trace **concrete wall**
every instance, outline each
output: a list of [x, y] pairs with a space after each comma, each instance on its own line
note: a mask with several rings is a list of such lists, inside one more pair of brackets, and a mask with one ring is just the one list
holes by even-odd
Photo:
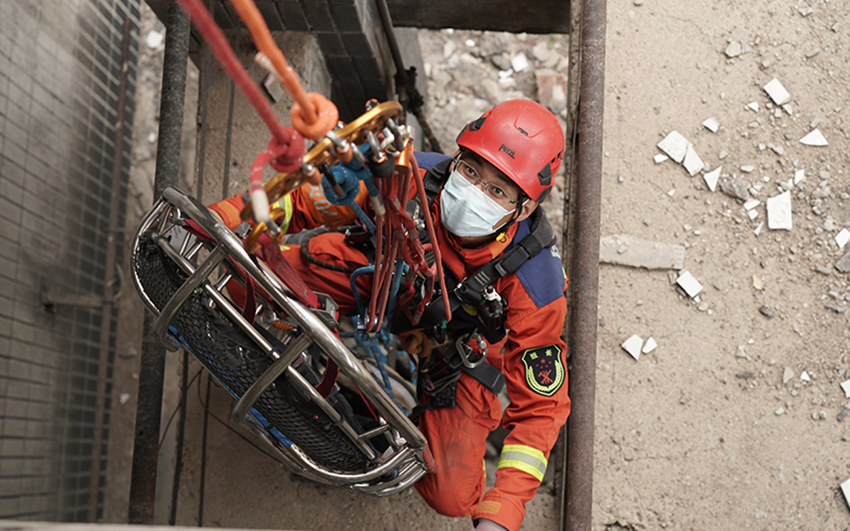
[[[0, 518], [83, 521], [87, 518], [102, 311], [87, 302], [104, 294], [106, 244], [109, 226], [112, 167], [116, 157], [114, 141], [122, 27], [125, 17], [130, 17], [132, 29], [127, 123], [132, 125], [139, 5], [137, 0], [3, 0], [0, 4], [0, 416]], [[49, 312], [41, 301], [45, 291], [77, 300], [72, 305], [56, 305]], [[128, 142], [118, 156], [126, 177], [130, 151]]]

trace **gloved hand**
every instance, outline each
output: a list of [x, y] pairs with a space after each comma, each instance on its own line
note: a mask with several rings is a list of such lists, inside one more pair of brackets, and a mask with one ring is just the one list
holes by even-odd
[[475, 531], [507, 531], [506, 528], [490, 520], [481, 518], [476, 521]]
[[427, 358], [431, 353], [433, 346], [431, 340], [421, 331], [413, 331], [400, 334], [398, 338], [402, 348], [406, 352], [410, 354], [414, 354], [421, 358]]

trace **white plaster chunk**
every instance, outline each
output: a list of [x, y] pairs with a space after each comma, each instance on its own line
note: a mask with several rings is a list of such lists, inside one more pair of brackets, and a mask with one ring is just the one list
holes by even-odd
[[738, 41], [733, 41], [727, 46], [724, 52], [727, 56], [727, 57], [732, 58], [736, 57], [742, 53], [742, 44]]
[[678, 163], [682, 163], [686, 155], [688, 146], [691, 144], [685, 137], [676, 131], [672, 131], [656, 146], [669, 156], [673, 160]]
[[676, 281], [679, 286], [691, 297], [694, 298], [702, 291], [703, 287], [689, 271], [683, 271]]
[[758, 217], [759, 213], [756, 209], [747, 211], [747, 214], [750, 220], [755, 220], [756, 217]]
[[704, 177], [706, 184], [712, 192], [716, 191], [717, 182], [718, 182], [722, 167], [722, 165], [716, 169], [712, 171], [705, 174]]
[[750, 199], [743, 204], [744, 209], [748, 211], [752, 210], [752, 209], [761, 204], [760, 200], [754, 199]]
[[763, 227], [763, 222], [760, 222], [756, 227], [753, 232], [757, 237], [759, 235]]
[[755, 167], [752, 165], [742, 165], [740, 168], [741, 171], [745, 173], [750, 173], [754, 171]]
[[784, 368], [783, 377], [783, 384], [787, 384], [791, 379], [793, 379], [795, 373], [794, 372], [791, 368], [787, 367]]
[[797, 185], [801, 182], [805, 180], [805, 170], [801, 169], [795, 171], [794, 179], [793, 181], [794, 185]]
[[522, 51], [514, 56], [511, 60], [511, 65], [514, 72], [519, 72], [529, 67], [529, 62], [527, 58]]
[[641, 337], [635, 334], [630, 337], [621, 345], [624, 350], [628, 353], [636, 360], [638, 360], [640, 356], [643, 343], [643, 341]]
[[759, 106], [758, 102], [752, 102], [747, 105], [747, 108], [757, 113], [759, 112]]
[[800, 139], [800, 143], [809, 146], [821, 147], [829, 145], [827, 141], [819, 129], [815, 129]]
[[659, 164], [669, 160], [669, 156], [662, 154], [658, 154], [654, 155], [653, 159], [656, 164]]
[[772, 230], [792, 230], [792, 216], [791, 199], [790, 190], [775, 196], [767, 199], [767, 216], [768, 228]]
[[839, 485], [840, 486], [845, 498], [845, 500], [849, 507], [850, 507], [850, 479], [849, 479]]
[[791, 100], [791, 95], [785, 88], [778, 79], [774, 78], [763, 87], [775, 104], [781, 106], [787, 103]]
[[644, 354], [649, 354], [658, 346], [656, 340], [652, 337], [648, 338], [643, 347], [641, 352]]
[[712, 132], [716, 133], [719, 127], [719, 121], [714, 117], [710, 117], [703, 122], [702, 125]]
[[845, 393], [845, 398], [850, 398], [850, 379], [848, 379], [840, 384], [840, 385]]
[[147, 47], [151, 49], [155, 49], [159, 47], [164, 41], [164, 34], [154, 30], [151, 30], [148, 34], [146, 38], [146, 43]]
[[850, 232], [848, 229], [844, 228], [835, 236], [835, 240], [839, 247], [839, 248], [843, 248], [850, 240]]
[[692, 144], [688, 144], [683, 164], [690, 176], [693, 176], [699, 172], [704, 168], [704, 163], [694, 149]]
[[807, 371], [803, 371], [800, 376], [801, 381], [810, 382], [810, 377]]

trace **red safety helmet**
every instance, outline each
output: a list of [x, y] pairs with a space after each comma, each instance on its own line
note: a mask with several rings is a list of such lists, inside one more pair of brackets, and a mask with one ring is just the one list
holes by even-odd
[[538, 202], [543, 200], [549, 193], [562, 161], [565, 143], [563, 131], [556, 117], [541, 105], [530, 100], [508, 100], [484, 113], [481, 117], [465, 126], [458, 136], [457, 143], [460, 147], [469, 149], [492, 164], [519, 186], [528, 197]]

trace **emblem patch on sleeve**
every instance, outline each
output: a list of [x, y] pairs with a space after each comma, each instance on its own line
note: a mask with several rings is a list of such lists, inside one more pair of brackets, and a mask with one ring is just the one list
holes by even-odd
[[530, 389], [536, 393], [548, 397], [554, 395], [560, 388], [565, 380], [566, 372], [561, 359], [561, 350], [556, 344], [525, 350], [521, 358], [525, 369], [526, 381]]

